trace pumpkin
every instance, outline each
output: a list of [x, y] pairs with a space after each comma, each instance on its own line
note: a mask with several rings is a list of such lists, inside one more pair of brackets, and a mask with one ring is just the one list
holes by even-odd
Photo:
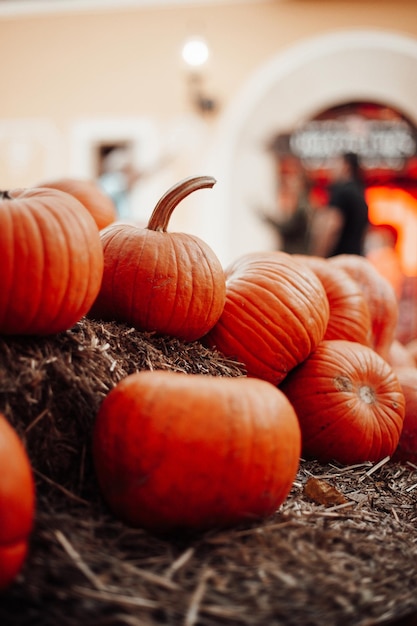
[[399, 315], [398, 302], [393, 287], [376, 269], [366, 257], [355, 255], [343, 254], [329, 258], [328, 262], [345, 270], [360, 286], [367, 301], [371, 317], [371, 345], [382, 357], [387, 358], [390, 345], [395, 337]]
[[34, 482], [30, 462], [22, 442], [18, 435], [3, 415], [0, 414], [0, 550], [0, 590], [11, 584], [23, 566], [27, 555], [29, 538], [32, 530], [34, 516], [35, 498]]
[[323, 338], [329, 319], [329, 304], [323, 285], [311, 269], [285, 252], [255, 252], [242, 255], [226, 269], [226, 302], [219, 320], [203, 340], [205, 345], [218, 350], [228, 357], [236, 359], [245, 366], [249, 377], [257, 377], [276, 385], [299, 363], [304, 360]]
[[256, 379], [188, 374], [171, 371], [141, 371], [125, 378], [109, 392], [99, 409], [93, 431], [93, 457], [99, 484], [104, 497], [114, 514], [130, 525], [144, 528], [155, 533], [169, 533], [177, 531], [200, 531], [260, 519], [275, 512], [290, 491], [299, 466], [301, 438], [297, 417], [286, 397], [273, 385]]
[[49, 188], [57, 189], [68, 193], [78, 199], [91, 214], [97, 226], [100, 230], [117, 220], [117, 213], [115, 205], [113, 201], [100, 187], [96, 181], [89, 179], [85, 179], [68, 177], [63, 177], [45, 182], [38, 186]]
[[333, 460], [343, 464], [350, 464], [381, 460], [387, 456], [392, 455], [397, 446], [402, 428], [405, 412], [405, 400], [399, 381], [390, 365], [372, 349], [359, 343], [345, 340], [323, 340], [302, 364], [289, 374], [280, 387], [294, 407], [299, 420], [302, 434], [302, 454], [307, 458], [325, 462]]
[[412, 338], [414, 339], [409, 339], [405, 345], [406, 348], [409, 353], [412, 357], [414, 361], [414, 365], [417, 366], [417, 338]]
[[33, 188], [0, 192], [0, 249], [1, 253], [0, 276], [0, 332], [6, 334], [24, 334], [43, 335], [56, 333], [70, 328], [86, 314], [96, 297], [100, 287], [103, 268], [103, 253], [98, 230], [92, 217], [76, 198], [60, 190], [41, 188]]
[[395, 370], [405, 398], [405, 414], [403, 426], [398, 445], [392, 457], [392, 460], [404, 463], [408, 461], [417, 465], [417, 367], [402, 367]]
[[114, 224], [101, 231], [101, 236], [104, 253], [104, 269], [101, 289], [89, 315], [97, 319], [121, 321], [130, 324], [139, 330], [170, 335], [186, 341], [196, 340], [208, 332], [220, 316], [225, 302], [225, 278], [222, 265], [212, 249], [200, 238], [185, 233], [167, 232], [168, 223], [173, 210], [181, 200], [196, 190], [213, 186], [215, 181], [212, 177], [202, 176], [188, 178], [171, 187], [157, 203], [146, 228], [125, 224]]
[[358, 283], [343, 270], [329, 263], [327, 259], [315, 256], [297, 255], [297, 258], [306, 263], [315, 273], [321, 281], [326, 292], [330, 308], [329, 321], [325, 332], [324, 339], [344, 339], [370, 345], [371, 339], [371, 318], [368, 305], [362, 290]]
[[389, 347], [388, 352], [386, 359], [391, 366], [395, 369], [402, 367], [416, 367], [415, 361], [413, 356], [403, 343], [398, 340], [399, 339], [394, 339]]

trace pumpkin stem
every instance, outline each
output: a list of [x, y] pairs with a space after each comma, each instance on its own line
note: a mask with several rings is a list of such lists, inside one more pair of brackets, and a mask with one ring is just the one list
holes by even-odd
[[12, 199], [12, 197], [9, 193], [9, 191], [5, 190], [0, 190], [0, 199]]
[[147, 226], [149, 230], [166, 232], [171, 215], [176, 206], [187, 196], [198, 189], [209, 188], [213, 187], [216, 181], [213, 177], [207, 176], [199, 176], [197, 177], [191, 177], [184, 179], [173, 186], [162, 196], [156, 205], [152, 213]]
[[364, 403], [369, 404], [374, 404], [375, 402], [375, 393], [373, 389], [368, 385], [362, 385], [358, 390], [358, 394], [360, 398]]

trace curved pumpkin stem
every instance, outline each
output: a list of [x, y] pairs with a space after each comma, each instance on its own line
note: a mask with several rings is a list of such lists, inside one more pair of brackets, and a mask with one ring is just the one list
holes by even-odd
[[9, 191], [5, 190], [0, 190], [0, 199], [12, 199], [12, 197], [9, 193]]
[[191, 177], [184, 179], [173, 186], [162, 196], [156, 205], [152, 213], [147, 226], [148, 230], [161, 231], [166, 232], [171, 215], [176, 206], [186, 197], [195, 191], [200, 189], [213, 187], [217, 180], [210, 176], [199, 176], [197, 177]]

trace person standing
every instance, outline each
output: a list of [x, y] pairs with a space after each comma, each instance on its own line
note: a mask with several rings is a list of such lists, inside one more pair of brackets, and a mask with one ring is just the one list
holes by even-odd
[[140, 180], [142, 173], [134, 169], [130, 150], [124, 147], [114, 147], [105, 156], [102, 164], [103, 170], [98, 179], [98, 184], [102, 189], [113, 201], [116, 207], [118, 220], [125, 221], [129, 221], [132, 219], [131, 194], [134, 184]]
[[306, 254], [308, 250], [309, 224], [311, 212], [309, 198], [309, 186], [301, 163], [296, 157], [288, 156], [277, 162], [279, 184], [276, 211], [257, 211], [262, 220], [273, 228], [278, 236], [278, 249], [291, 254]]
[[353, 151], [342, 154], [335, 159], [332, 170], [332, 180], [329, 186], [329, 197], [327, 206], [316, 211], [311, 228], [310, 254], [323, 257], [329, 257], [341, 254], [349, 254], [364, 255], [364, 241], [369, 226], [368, 209], [358, 156]]
[[118, 219], [120, 221], [135, 222], [136, 218], [132, 201], [132, 195], [136, 185], [146, 179], [157, 173], [165, 167], [173, 157], [169, 154], [161, 156], [160, 159], [147, 168], [139, 168], [135, 166], [133, 157], [131, 147], [127, 146], [116, 146], [110, 149], [103, 159], [102, 164], [102, 171], [98, 178], [98, 183], [101, 188], [113, 201], [116, 207]]

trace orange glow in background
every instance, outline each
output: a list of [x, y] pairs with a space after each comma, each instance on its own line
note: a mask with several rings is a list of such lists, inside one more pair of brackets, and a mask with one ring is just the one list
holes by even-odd
[[417, 276], [417, 199], [412, 195], [403, 189], [380, 186], [381, 187], [371, 187], [366, 190], [366, 196], [369, 208], [369, 218], [371, 222], [376, 225], [381, 224], [392, 224], [398, 231], [398, 239], [396, 247], [402, 263], [404, 274], [408, 276]]

